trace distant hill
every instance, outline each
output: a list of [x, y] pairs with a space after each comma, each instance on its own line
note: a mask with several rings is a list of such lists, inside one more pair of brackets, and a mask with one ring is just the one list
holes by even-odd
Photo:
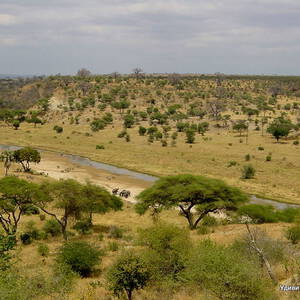
[[21, 75], [13, 74], [0, 74], [0, 79], [4, 79], [8, 78], [6, 79], [22, 78], [30, 78], [35, 76], [33, 75], [25, 74]]

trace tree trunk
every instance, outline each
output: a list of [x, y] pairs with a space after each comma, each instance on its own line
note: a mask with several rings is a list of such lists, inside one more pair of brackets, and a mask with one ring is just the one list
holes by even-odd
[[132, 290], [126, 290], [126, 292], [128, 300], [132, 300]]
[[276, 277], [271, 268], [271, 266], [269, 262], [265, 256], [262, 250], [257, 246], [254, 235], [253, 234], [250, 230], [249, 225], [250, 224], [246, 223], [247, 230], [249, 234], [251, 245], [251, 246], [257, 253], [261, 260], [265, 266], [270, 277], [273, 282], [274, 286], [275, 285], [279, 282], [278, 281]]
[[61, 223], [63, 237], [66, 242], [68, 240], [67, 231], [67, 220], [66, 216], [64, 216]]

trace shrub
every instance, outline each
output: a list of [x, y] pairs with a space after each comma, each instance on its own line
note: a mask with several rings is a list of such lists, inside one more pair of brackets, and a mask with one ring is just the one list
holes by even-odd
[[20, 236], [20, 238], [22, 242], [24, 245], [28, 245], [31, 244], [32, 240], [32, 239], [29, 233], [22, 233]]
[[82, 241], [72, 241], [70, 242], [66, 242], [61, 248], [57, 260], [60, 263], [66, 264], [66, 265], [70, 266], [73, 271], [77, 273], [82, 277], [86, 277], [90, 275], [96, 265], [100, 262], [100, 258], [103, 253], [86, 242]]
[[61, 227], [59, 223], [54, 219], [51, 219], [47, 220], [43, 227], [43, 231], [44, 230], [46, 234], [50, 234], [52, 237], [57, 236], [59, 236], [61, 233]]
[[205, 226], [214, 226], [218, 225], [218, 221], [215, 217], [208, 215], [207, 215], [202, 219], [201, 224]]
[[46, 215], [44, 214], [40, 214], [39, 217], [41, 221], [44, 221], [46, 219]]
[[294, 140], [296, 141], [293, 141], [293, 145], [299, 145], [299, 141], [298, 140]]
[[147, 129], [145, 127], [141, 126], [139, 126], [139, 134], [140, 136], [144, 136], [147, 131]]
[[85, 220], [80, 220], [76, 222], [77, 223], [73, 226], [73, 230], [74, 228], [78, 233], [83, 234], [87, 234], [91, 232], [92, 224], [90, 220], [88, 219], [83, 219]]
[[254, 176], [256, 171], [255, 170], [253, 166], [249, 164], [250, 165], [245, 165], [242, 170], [242, 177], [240, 178], [245, 179], [252, 179]]
[[104, 145], [96, 145], [96, 149], [98, 150], [99, 149], [105, 149]]
[[203, 226], [199, 226], [197, 230], [197, 233], [201, 235], [205, 235], [210, 233], [210, 229], [206, 226], [202, 225]]
[[286, 238], [292, 242], [292, 244], [297, 244], [300, 240], [300, 225], [298, 224], [296, 224], [286, 230], [285, 234]]
[[230, 167], [238, 165], [239, 164], [235, 161], [229, 161], [227, 165], [227, 167]]
[[263, 151], [264, 149], [264, 147], [260, 146], [258, 148], [259, 151]]
[[49, 254], [49, 249], [48, 245], [44, 244], [40, 244], [39, 243], [38, 248], [37, 250], [39, 254], [43, 257], [47, 257]]
[[123, 236], [123, 231], [122, 229], [118, 227], [113, 225], [114, 226], [110, 226], [109, 231], [109, 235], [107, 235], [111, 238], [117, 239], [121, 239]]
[[274, 210], [274, 207], [265, 205], [253, 204], [249, 204], [244, 206], [243, 206], [238, 209], [238, 213], [243, 216], [247, 216], [251, 218], [255, 223], [270, 223], [277, 222], [278, 218]]
[[290, 207], [282, 210], [278, 210], [276, 213], [277, 217], [279, 220], [280, 221], [290, 223], [296, 221], [296, 220], [300, 215], [300, 210], [296, 208], [292, 208]]
[[56, 125], [53, 127], [53, 131], [54, 130], [58, 133], [62, 133], [63, 131], [63, 127]]
[[161, 143], [162, 147], [167, 147], [168, 144], [166, 140], [161, 140]]
[[250, 154], [246, 154], [248, 155], [245, 155], [245, 161], [250, 161], [251, 157]]
[[119, 247], [118, 243], [117, 243], [113, 241], [114, 242], [109, 242], [108, 245], [108, 250], [114, 252], [118, 251]]
[[107, 275], [107, 279], [109, 288], [113, 293], [119, 297], [125, 293], [127, 296], [128, 300], [132, 300], [132, 294], [134, 290], [138, 290], [144, 288], [150, 278], [150, 275], [145, 264], [141, 258], [132, 252], [126, 252], [120, 256], [117, 260], [110, 268]]
[[192, 129], [187, 129], [185, 133], [186, 133], [186, 143], [191, 144], [193, 144], [195, 140], [195, 131]]
[[122, 138], [128, 133], [126, 132], [128, 131], [124, 130], [122, 131], [118, 134], [118, 138]]
[[25, 229], [26, 227], [26, 232], [24, 232], [30, 235], [30, 236], [33, 240], [37, 240], [40, 239], [40, 233], [38, 229], [35, 225], [35, 222], [34, 221], [30, 221], [26, 224]]
[[259, 265], [241, 255], [236, 251], [228, 247], [218, 245], [208, 240], [201, 242], [192, 253], [189, 259], [186, 271], [184, 273], [187, 279], [199, 285], [203, 286], [219, 299], [228, 300], [262, 300], [277, 299], [273, 288], [269, 280], [268, 280], [262, 276]]
[[271, 155], [267, 155], [266, 158], [266, 160], [267, 162], [272, 160], [272, 156]]
[[139, 230], [139, 234], [138, 243], [141, 245], [146, 247], [142, 254], [151, 274], [152, 279], [158, 282], [163, 281], [168, 279], [173, 280], [178, 280], [179, 273], [183, 270], [192, 245], [188, 232], [186, 230], [170, 224], [159, 223], [148, 228]]

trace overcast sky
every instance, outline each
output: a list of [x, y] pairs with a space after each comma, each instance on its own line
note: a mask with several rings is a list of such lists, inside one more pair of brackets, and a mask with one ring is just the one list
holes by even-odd
[[0, 0], [0, 73], [21, 74], [74, 74], [79, 68], [86, 67], [94, 73], [109, 73], [115, 71], [129, 73], [135, 67], [140, 66], [145, 72], [212, 73], [217, 72], [251, 74], [300, 74], [300, 0], [295, 0]]

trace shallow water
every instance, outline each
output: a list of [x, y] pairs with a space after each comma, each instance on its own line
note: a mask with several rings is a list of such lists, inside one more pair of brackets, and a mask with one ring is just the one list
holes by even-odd
[[[154, 182], [160, 177], [157, 177], [143, 173], [133, 171], [108, 164], [94, 161], [84, 157], [78, 155], [66, 154], [55, 152], [58, 154], [69, 159], [73, 163], [83, 166], [87, 166], [92, 167], [99, 170], [104, 170], [109, 172], [113, 174], [124, 175], [148, 182]], [[296, 208], [300, 208], [300, 205], [294, 204], [290, 204], [262, 198], [257, 197], [254, 195], [250, 195], [251, 198], [250, 202], [258, 204], [271, 205], [280, 210], [290, 207]], [[5, 151], [3, 150], [8, 150], [13, 151], [21, 148], [21, 147], [6, 145], [0, 145], [0, 150]], [[45, 150], [37, 149], [42, 152]]]

